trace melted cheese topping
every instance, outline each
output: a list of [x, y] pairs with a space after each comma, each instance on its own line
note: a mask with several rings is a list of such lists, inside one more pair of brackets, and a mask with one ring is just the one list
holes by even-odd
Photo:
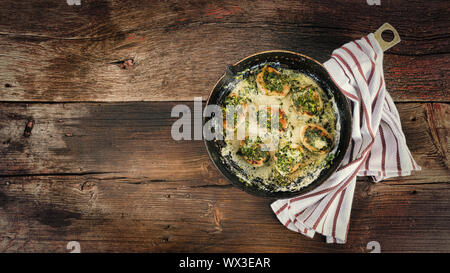
[[[255, 166], [248, 163], [238, 151], [242, 139], [225, 140], [226, 145], [220, 150], [223, 156], [234, 163], [235, 174], [240, 178], [242, 182], [255, 185], [267, 191], [295, 191], [312, 183], [333, 158], [339, 139], [339, 123], [335, 121], [338, 116], [337, 107], [333, 98], [329, 99], [323, 90], [313, 79], [306, 75], [292, 70], [276, 68], [286, 77], [287, 81], [297, 81], [306, 86], [313, 86], [321, 96], [323, 107], [320, 115], [311, 116], [311, 115], [298, 113], [295, 109], [290, 93], [285, 96], [273, 96], [259, 90], [255, 77], [262, 68], [258, 67], [249, 71], [249, 76], [244, 79], [238, 76], [235, 82], [229, 85], [231, 91], [230, 96], [238, 96], [246, 100], [247, 121], [242, 123], [236, 130], [245, 131], [245, 137], [260, 136], [270, 154], [270, 159], [260, 166]], [[275, 167], [274, 156], [277, 150], [287, 145], [301, 145], [301, 131], [304, 126], [312, 123], [317, 124], [327, 129], [329, 135], [333, 138], [334, 148], [328, 153], [323, 154], [311, 152], [306, 149], [300, 165], [293, 173], [282, 175]], [[269, 131], [261, 126], [255, 125], [250, 116], [259, 110], [263, 110], [268, 107], [281, 109], [285, 113], [284, 117], [287, 121], [287, 128], [281, 131], [277, 130]], [[319, 139], [315, 141], [314, 146], [320, 148], [328, 144]]]

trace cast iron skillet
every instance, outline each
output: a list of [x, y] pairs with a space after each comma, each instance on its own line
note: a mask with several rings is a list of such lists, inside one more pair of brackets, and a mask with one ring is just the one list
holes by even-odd
[[[224, 176], [230, 180], [233, 185], [249, 193], [259, 196], [282, 198], [290, 197], [310, 191], [318, 186], [326, 180], [339, 166], [347, 150], [351, 136], [351, 112], [346, 98], [338, 89], [321, 63], [307, 56], [298, 53], [286, 51], [266, 51], [248, 57], [228, 67], [223, 77], [217, 82], [208, 99], [207, 105], [222, 105], [224, 100], [231, 91], [225, 87], [234, 80], [236, 73], [241, 72], [249, 68], [268, 62], [279, 62], [281, 67], [295, 70], [306, 74], [315, 79], [328, 96], [334, 96], [338, 108], [339, 116], [337, 120], [341, 125], [340, 138], [335, 156], [329, 167], [324, 169], [319, 175], [317, 179], [307, 186], [297, 191], [285, 192], [272, 192], [263, 190], [255, 186], [247, 186], [238, 180], [240, 179], [232, 172], [233, 165], [229, 161], [224, 159], [220, 152], [220, 148], [224, 145], [224, 142], [219, 140], [205, 140], [206, 147], [209, 155], [214, 164]], [[205, 124], [212, 117], [204, 119]]]

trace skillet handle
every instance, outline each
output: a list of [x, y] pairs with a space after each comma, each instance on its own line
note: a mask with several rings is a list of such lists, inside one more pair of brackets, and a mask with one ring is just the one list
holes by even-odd
[[[379, 44], [383, 51], [385, 51], [389, 49], [397, 44], [401, 41], [400, 37], [397, 31], [393, 26], [388, 23], [384, 23], [377, 31], [375, 31], [374, 35]], [[381, 35], [385, 30], [389, 30], [393, 32], [394, 36], [393, 40], [389, 42], [386, 42], [382, 37]]]

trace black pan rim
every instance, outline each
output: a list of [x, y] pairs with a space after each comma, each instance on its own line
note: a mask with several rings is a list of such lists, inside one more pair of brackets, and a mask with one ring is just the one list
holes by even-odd
[[[275, 192], [265, 191], [256, 187], [250, 187], [241, 182], [236, 175], [220, 168], [222, 163], [214, 159], [211, 149], [208, 144], [216, 140], [203, 140], [209, 157], [219, 172], [231, 182], [231, 184], [248, 193], [253, 195], [262, 197], [285, 198], [296, 196], [309, 192], [318, 187], [330, 177], [336, 170], [340, 166], [351, 141], [352, 122], [352, 118], [349, 104], [346, 97], [342, 93], [331, 78], [322, 63], [306, 55], [292, 51], [282, 50], [269, 50], [256, 53], [248, 56], [229, 66], [228, 67], [232, 69], [252, 58], [264, 57], [267, 54], [274, 54], [276, 55], [287, 54], [293, 57], [299, 57], [312, 62], [319, 66], [327, 79], [321, 79], [328, 83], [333, 90], [333, 95], [341, 96], [341, 105], [338, 104], [338, 109], [344, 113], [346, 120], [340, 122], [345, 122], [347, 130], [347, 139], [340, 139], [338, 146], [345, 149], [339, 151], [338, 158], [334, 159], [332, 166], [326, 169], [325, 175], [320, 174], [318, 178], [310, 184], [296, 191]], [[222, 83], [227, 75], [226, 71], [223, 76], [219, 78], [210, 93], [205, 105], [209, 105], [213, 94]], [[343, 131], [346, 128], [341, 128], [341, 136]]]

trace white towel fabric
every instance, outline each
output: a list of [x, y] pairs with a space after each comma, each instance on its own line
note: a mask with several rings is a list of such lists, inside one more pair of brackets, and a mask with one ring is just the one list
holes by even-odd
[[348, 99], [352, 110], [352, 139], [348, 150], [339, 168], [330, 178], [317, 188], [312, 191], [297, 197], [275, 201], [271, 206], [281, 223], [289, 229], [303, 234], [312, 238], [316, 232], [325, 235], [328, 243], [346, 243], [352, 203], [357, 176], [371, 176], [375, 182], [391, 177], [410, 175], [411, 170], [421, 170], [413, 159], [407, 146], [402, 129], [398, 112], [392, 99], [386, 89], [383, 72], [383, 52], [372, 33], [359, 40], [353, 41], [333, 51], [332, 58], [323, 64], [335, 83]]

